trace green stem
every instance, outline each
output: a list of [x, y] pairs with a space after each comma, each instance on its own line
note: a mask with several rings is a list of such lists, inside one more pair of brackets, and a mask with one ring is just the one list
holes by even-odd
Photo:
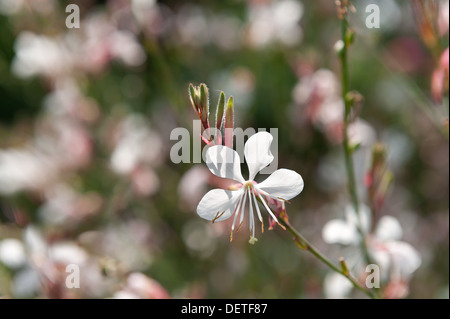
[[348, 129], [350, 122], [350, 117], [352, 105], [347, 96], [349, 89], [348, 51], [348, 46], [349, 44], [347, 40], [348, 24], [346, 17], [343, 17], [341, 25], [341, 35], [343, 43], [342, 51], [340, 52], [341, 64], [341, 75], [342, 97], [344, 102], [343, 135], [343, 144], [345, 161], [348, 183], [348, 190], [350, 195], [353, 208], [358, 218], [358, 228], [361, 238], [361, 249], [368, 264], [371, 264], [371, 260], [365, 239], [365, 235], [362, 227], [359, 201], [357, 190], [352, 153], [349, 138]]
[[379, 297], [378, 295], [370, 291], [362, 286], [350, 273], [345, 271], [339, 267], [329, 260], [321, 253], [310, 243], [295, 229], [294, 229], [290, 223], [282, 218], [279, 218], [279, 222], [293, 235], [295, 240], [299, 245], [302, 249], [308, 251], [321, 261], [331, 269], [336, 272], [347, 278], [352, 284], [356, 288], [368, 296], [373, 299], [378, 299]]

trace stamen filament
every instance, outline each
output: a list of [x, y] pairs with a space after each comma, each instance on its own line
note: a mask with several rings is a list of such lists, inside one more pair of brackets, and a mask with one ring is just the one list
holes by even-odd
[[266, 202], [261, 194], [258, 194], [260, 199], [261, 199], [261, 201], [266, 209], [270, 215], [277, 223], [277, 224], [285, 230], [287, 229], [283, 226], [283, 225], [279, 223], [277, 218], [276, 217], [272, 212], [270, 208], [268, 206]]
[[259, 219], [262, 225], [262, 234], [264, 231], [264, 226], [263, 221], [258, 204], [254, 192], [251, 192], [251, 196], [253, 197], [253, 201], [256, 208], [256, 211]]
[[249, 199], [249, 213], [250, 229], [252, 233], [252, 237], [256, 236], [255, 235], [255, 225], [253, 211], [251, 200], [251, 193], [250, 195], [251, 189], [248, 193]]
[[238, 215], [239, 215], [240, 210], [240, 206], [242, 203], [242, 197], [241, 197], [238, 202], [238, 203], [235, 208], [234, 213], [235, 216], [234, 217], [232, 226], [230, 236], [230, 243], [233, 239], [233, 232], [235, 227], [235, 223]]

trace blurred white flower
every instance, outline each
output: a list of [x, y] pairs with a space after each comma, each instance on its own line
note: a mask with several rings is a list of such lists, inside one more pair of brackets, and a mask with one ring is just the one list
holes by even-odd
[[[74, 298], [78, 296], [97, 297], [101, 297], [108, 293], [112, 287], [113, 281], [109, 278], [102, 275], [103, 266], [99, 258], [90, 254], [90, 253], [76, 242], [68, 240], [54, 241], [50, 242], [41, 231], [35, 225], [30, 225], [25, 229], [23, 242], [26, 248], [27, 257], [28, 261], [23, 273], [16, 280], [18, 284], [12, 287], [19, 290], [13, 295], [30, 297], [39, 292], [50, 298]], [[69, 274], [66, 270], [68, 265], [75, 265], [79, 267], [80, 283], [80, 289], [69, 289], [66, 285], [66, 279]], [[25, 289], [24, 278], [29, 278], [31, 286]]]
[[210, 42], [211, 38], [211, 33], [208, 24], [207, 18], [205, 13], [203, 9], [199, 6], [194, 5], [190, 4], [186, 4], [178, 11], [175, 22], [179, 33], [181, 42], [193, 46], [202, 46]]
[[287, 46], [293, 46], [297, 44], [301, 41], [303, 34], [300, 25], [300, 20], [303, 15], [303, 5], [301, 2], [292, 0], [282, 0], [280, 1], [270, 1], [266, 3], [262, 2], [251, 2], [249, 6], [247, 31], [249, 44], [255, 47], [263, 47], [273, 43], [280, 43]]
[[131, 11], [136, 18], [144, 33], [151, 34], [148, 36], [163, 36], [172, 29], [173, 21], [173, 14], [170, 8], [166, 5], [162, 3], [159, 3], [155, 0], [131, 0]]
[[326, 275], [324, 282], [324, 294], [326, 298], [333, 299], [342, 299], [348, 297], [348, 296], [353, 288], [353, 286], [347, 278], [340, 274], [332, 272]]
[[25, 0], [0, 0], [0, 13], [7, 15], [11, 15], [16, 14], [22, 9], [25, 3]]
[[0, 241], [0, 263], [2, 263], [8, 267], [14, 269], [19, 268], [26, 263], [26, 258], [25, 249], [21, 241], [17, 239], [7, 238]]
[[[398, 220], [392, 216], [384, 216], [380, 218], [377, 225], [372, 233], [369, 233], [371, 228], [371, 220], [369, 208], [363, 207], [360, 210], [360, 223], [355, 212], [352, 208], [347, 208], [346, 213], [346, 220], [336, 219], [330, 221], [323, 227], [322, 236], [325, 242], [332, 244], [352, 245], [354, 246], [359, 245], [361, 238], [361, 234], [358, 228], [359, 224], [365, 236], [368, 252], [374, 263], [380, 267], [381, 275], [381, 280], [385, 280], [389, 283], [398, 283], [402, 281], [403, 285], [409, 281], [411, 275], [418, 269], [421, 264], [421, 257], [417, 250], [408, 243], [399, 240], [403, 234], [402, 228]], [[352, 255], [347, 264], [358, 273], [362, 271], [362, 256], [358, 256]], [[341, 295], [345, 295], [346, 289], [342, 288]], [[336, 292], [333, 287], [330, 293]], [[399, 295], [390, 297], [403, 297]], [[402, 288], [399, 292], [404, 292]]]
[[81, 221], [99, 211], [102, 203], [101, 197], [95, 193], [90, 193], [82, 194], [78, 193], [67, 185], [59, 183], [45, 190], [44, 195], [46, 199], [43, 205], [39, 209], [38, 211], [40, 219], [50, 225], [57, 225], [69, 227], [74, 227]]
[[127, 271], [140, 271], [146, 268], [153, 261], [153, 249], [157, 242], [153, 235], [153, 231], [147, 222], [139, 219], [133, 219], [116, 225], [110, 225], [98, 231], [93, 232], [85, 237], [85, 245], [95, 252], [99, 255], [112, 260], [119, 265], [116, 267]]
[[0, 193], [8, 195], [24, 190], [39, 190], [46, 187], [50, 183], [55, 180], [57, 173], [55, 170], [56, 160], [47, 154], [45, 154], [34, 148], [26, 148], [20, 149], [0, 150]]
[[75, 80], [75, 79], [67, 77], [59, 80], [54, 86], [53, 90], [45, 96], [43, 103], [45, 109], [45, 113], [52, 117], [56, 118], [67, 117], [89, 123], [95, 121], [99, 115], [99, 110], [96, 101], [83, 95]]
[[324, 241], [330, 244], [357, 245], [361, 242], [361, 236], [358, 228], [361, 227], [364, 233], [368, 233], [370, 229], [370, 209], [366, 206], [361, 206], [359, 213], [360, 213], [360, 217], [357, 216], [354, 210], [351, 206], [347, 206], [345, 210], [345, 220], [341, 219], [334, 219], [327, 222], [322, 229], [322, 237]]
[[150, 130], [149, 125], [143, 117], [137, 114], [130, 114], [119, 124], [115, 134], [115, 146], [112, 152], [110, 162], [111, 167], [114, 172], [120, 175], [126, 176], [129, 178], [136, 193], [145, 196], [153, 194], [158, 190], [160, 182], [158, 177], [153, 168], [157, 166], [161, 160], [163, 148], [161, 140], [158, 134], [154, 131]]
[[74, 52], [70, 51], [61, 36], [53, 38], [43, 35], [38, 35], [28, 31], [22, 31], [17, 37], [15, 43], [15, 50], [16, 54], [11, 65], [13, 73], [18, 76], [24, 78], [40, 75], [53, 78], [67, 73], [73, 66], [74, 62]]
[[32, 297], [38, 293], [41, 289], [41, 284], [39, 274], [34, 268], [28, 266], [23, 269], [19, 271], [14, 275], [13, 280], [11, 285], [11, 289], [12, 295], [16, 298], [28, 298]]
[[342, 127], [344, 106], [341, 95], [340, 81], [332, 71], [325, 69], [320, 69], [311, 74], [302, 76], [294, 88], [293, 93], [293, 99], [296, 105], [295, 114], [300, 116], [293, 116], [293, 120], [306, 117], [315, 127], [321, 130], [333, 141], [340, 141]]
[[155, 164], [160, 160], [162, 149], [162, 144], [160, 139], [156, 132], [151, 131], [148, 124], [144, 118], [137, 114], [129, 114], [119, 125], [116, 134], [116, 140], [115, 147], [112, 153], [110, 163], [111, 163], [111, 167], [116, 173], [125, 175], [130, 174], [141, 164]]
[[210, 174], [207, 168], [199, 164], [194, 166], [184, 173], [178, 185], [178, 194], [180, 201], [180, 209], [185, 207], [189, 210], [195, 210], [198, 203], [207, 190], [209, 179], [210, 181]]
[[448, 32], [449, 30], [449, 0], [441, 0], [440, 3], [439, 11], [438, 24], [439, 31], [441, 36]]

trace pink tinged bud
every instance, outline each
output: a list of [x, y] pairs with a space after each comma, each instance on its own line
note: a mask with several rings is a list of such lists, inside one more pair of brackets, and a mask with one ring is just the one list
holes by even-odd
[[449, 67], [449, 47], [447, 47], [441, 56], [440, 61], [440, 65], [443, 69], [447, 71], [447, 75], [448, 77]]
[[370, 188], [372, 186], [373, 182], [373, 180], [371, 172], [367, 172], [364, 177], [364, 183], [365, 187]]
[[190, 101], [194, 111], [200, 119], [202, 123], [204, 129], [209, 128], [209, 119], [208, 121], [209, 111], [208, 89], [206, 85], [202, 83], [199, 87], [196, 87], [191, 84], [189, 86], [189, 91]]
[[432, 74], [431, 81], [431, 90], [432, 96], [434, 101], [438, 103], [442, 103], [443, 98], [442, 94], [444, 89], [445, 74], [444, 70], [443, 70], [439, 68], [435, 70], [434, 70]]
[[447, 48], [442, 54], [439, 61], [437, 68], [433, 71], [431, 79], [431, 91], [433, 99], [438, 103], [442, 103], [444, 91], [448, 91], [449, 81], [449, 48]]
[[234, 118], [234, 105], [233, 98], [231, 95], [228, 100], [227, 105], [225, 111], [225, 120], [224, 127], [225, 125], [224, 140], [224, 145], [228, 147], [233, 148], [233, 140]]
[[369, 196], [371, 200], [375, 210], [378, 210], [382, 207], [391, 184], [393, 180], [393, 175], [391, 171], [387, 168], [387, 150], [385, 145], [381, 143], [376, 143], [372, 149], [372, 161], [370, 170], [366, 174], [364, 182], [369, 192]]

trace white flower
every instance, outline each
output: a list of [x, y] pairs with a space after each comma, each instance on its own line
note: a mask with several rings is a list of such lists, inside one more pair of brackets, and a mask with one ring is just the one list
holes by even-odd
[[237, 152], [227, 146], [217, 145], [209, 148], [206, 153], [206, 163], [210, 171], [218, 177], [231, 179], [239, 183], [235, 190], [212, 189], [204, 196], [198, 205], [197, 212], [201, 218], [213, 221], [222, 221], [234, 215], [230, 239], [231, 241], [237, 218], [240, 214], [239, 226], [243, 223], [245, 207], [248, 199], [249, 207], [249, 224], [251, 235], [249, 243], [255, 243], [255, 220], [253, 210], [254, 206], [263, 230], [263, 221], [257, 201], [259, 199], [271, 217], [278, 222], [276, 217], [268, 206], [264, 196], [281, 201], [286, 201], [296, 196], [303, 190], [304, 184], [302, 177], [294, 171], [286, 169], [278, 169], [265, 180], [259, 184], [254, 181], [256, 174], [272, 162], [273, 156], [270, 151], [270, 145], [273, 139], [272, 135], [266, 132], [259, 132], [249, 138], [244, 147], [244, 153], [249, 172], [248, 181], [243, 178], [240, 167], [240, 158]]
[[[324, 241], [330, 244], [359, 245], [361, 239], [361, 235], [358, 229], [358, 224], [361, 225], [362, 232], [368, 237], [366, 241], [369, 254], [374, 262], [379, 266], [383, 277], [390, 281], [399, 280], [408, 280], [412, 273], [416, 271], [421, 263], [421, 259], [420, 255], [415, 248], [408, 243], [400, 240], [403, 234], [402, 228], [398, 220], [394, 217], [386, 215], [380, 218], [377, 225], [372, 233], [368, 233], [371, 228], [371, 220], [370, 211], [366, 206], [362, 206], [360, 210], [359, 223], [358, 218], [353, 209], [348, 208], [346, 212], [346, 220], [336, 219], [330, 221], [323, 227], [322, 236]], [[357, 262], [355, 258], [350, 258], [354, 261], [349, 261], [349, 265], [353, 263], [355, 269]]]

